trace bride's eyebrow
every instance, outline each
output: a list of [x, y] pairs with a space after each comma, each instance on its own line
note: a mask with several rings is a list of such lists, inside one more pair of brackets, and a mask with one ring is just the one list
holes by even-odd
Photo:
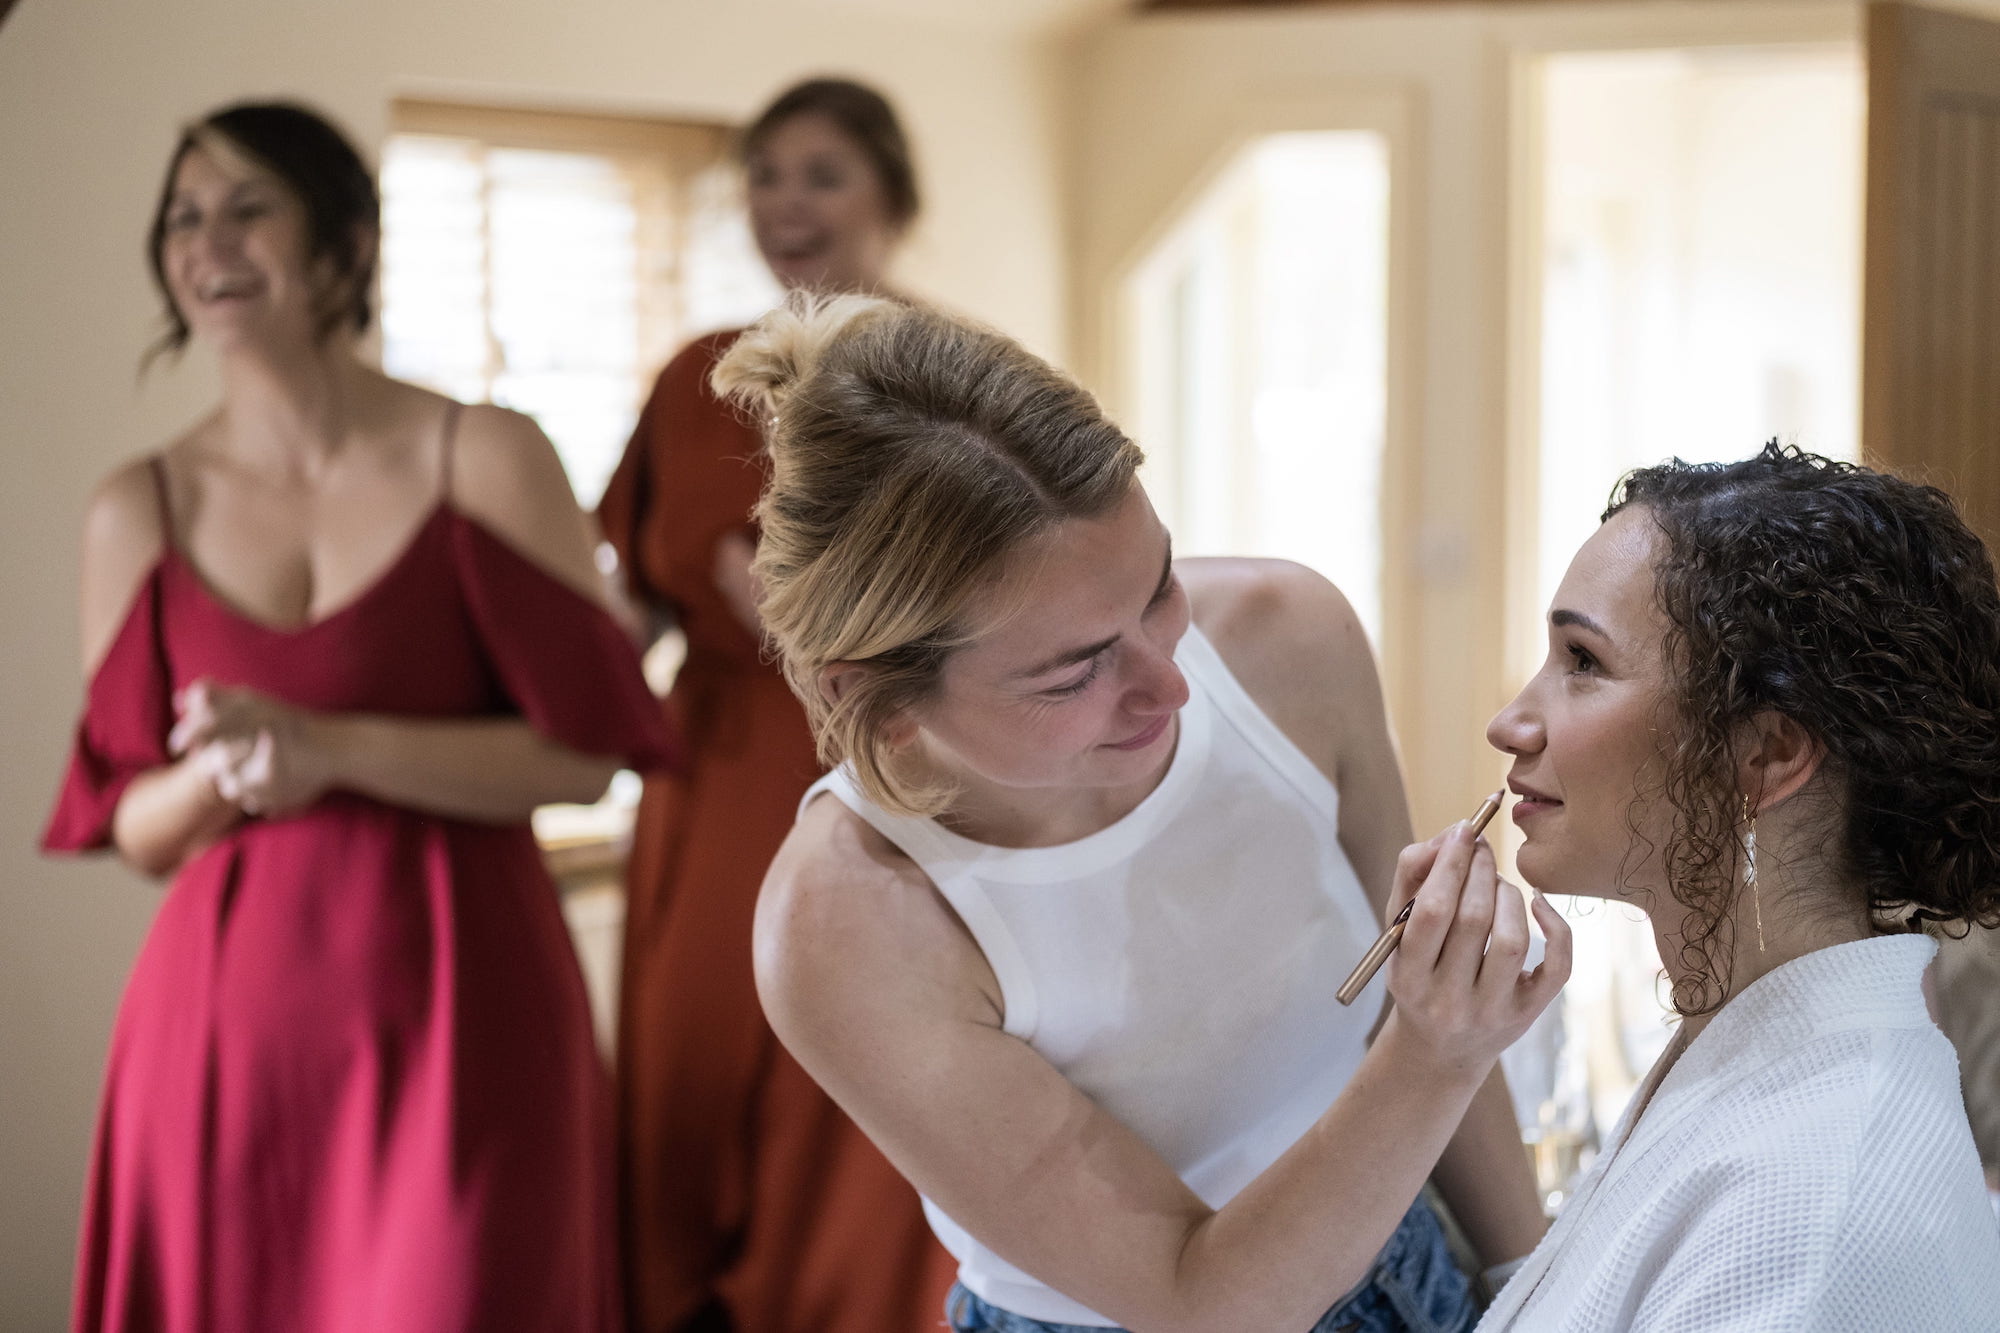
[[1554, 627], [1575, 627], [1583, 629], [1608, 641], [1612, 639], [1612, 635], [1593, 619], [1582, 612], [1565, 609], [1551, 610], [1548, 622]]

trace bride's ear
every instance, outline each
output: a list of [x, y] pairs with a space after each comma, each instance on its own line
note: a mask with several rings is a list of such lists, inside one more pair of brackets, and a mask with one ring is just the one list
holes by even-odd
[[1815, 776], [1825, 757], [1825, 748], [1794, 719], [1776, 710], [1762, 710], [1751, 718], [1742, 742], [1737, 763], [1739, 789], [1751, 797], [1754, 812], [1764, 811], [1790, 798]]
[[[867, 663], [848, 661], [836, 661], [821, 667], [815, 678], [816, 686], [822, 700], [830, 706], [837, 705], [873, 682], [877, 668]], [[891, 750], [904, 750], [916, 741], [919, 724], [905, 710], [899, 710], [879, 730], [880, 740]]]

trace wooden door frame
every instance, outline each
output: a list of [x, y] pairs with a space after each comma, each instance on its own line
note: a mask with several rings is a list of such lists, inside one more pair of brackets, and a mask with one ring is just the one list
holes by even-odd
[[[1931, 270], [1946, 242], [1933, 231], [1935, 192], [1944, 188], [1931, 176], [1944, 149], [1925, 130], [1931, 112], [1977, 108], [1983, 119], [2000, 120], [2000, 80], [1990, 63], [2000, 29], [2000, 12], [1988, 18], [1904, 3], [1875, 3], [1868, 6], [1869, 104], [1882, 112], [1870, 116], [1868, 133], [1861, 432], [1863, 457], [1869, 464], [1954, 490], [1970, 520], [1989, 544], [2000, 544], [2000, 503], [1990, 468], [1964, 468], [1970, 450], [2000, 449], [2000, 440], [1971, 439], [1981, 428], [1962, 419], [1925, 422], [1925, 410], [1964, 387], [1965, 366], [1980, 350], [1956, 343], [1932, 363], [1937, 316], [1928, 299], [1940, 290]], [[2000, 321], [1970, 331], [1973, 339], [2000, 337]], [[1975, 295], [1968, 309], [1976, 322], [1981, 308]]]

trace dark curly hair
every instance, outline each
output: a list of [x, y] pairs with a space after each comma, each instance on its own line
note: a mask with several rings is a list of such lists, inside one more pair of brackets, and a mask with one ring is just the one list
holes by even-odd
[[170, 158], [148, 233], [147, 252], [152, 275], [163, 302], [167, 329], [146, 358], [147, 363], [160, 354], [181, 352], [189, 340], [189, 326], [171, 296], [164, 265], [164, 248], [178, 170], [184, 158], [210, 136], [218, 137], [239, 153], [270, 172], [297, 197], [305, 211], [311, 255], [330, 257], [337, 275], [348, 285], [343, 304], [323, 319], [322, 335], [345, 324], [358, 333], [366, 330], [372, 319], [372, 291], [376, 251], [371, 239], [380, 228], [380, 200], [374, 176], [352, 142], [329, 119], [305, 105], [288, 102], [240, 102], [216, 109], [184, 130]]
[[1731, 741], [1754, 714], [1771, 709], [1797, 722], [1824, 749], [1823, 769], [1840, 793], [1838, 824], [1827, 829], [1827, 852], [1861, 890], [1877, 919], [1955, 931], [2000, 925], [2000, 594], [1989, 552], [1941, 490], [1772, 443], [1748, 460], [1725, 464], [1668, 463], [1631, 472], [1615, 487], [1605, 519], [1634, 504], [1647, 510], [1664, 539], [1655, 560], [1655, 594], [1669, 627], [1663, 647], [1671, 727], [1662, 792], [1677, 816], [1663, 851], [1670, 892], [1690, 912], [1682, 959], [1690, 974], [1675, 987], [1675, 1005], [1684, 1015], [1712, 1011], [1727, 994], [1725, 924], [1739, 890], [1740, 809]]

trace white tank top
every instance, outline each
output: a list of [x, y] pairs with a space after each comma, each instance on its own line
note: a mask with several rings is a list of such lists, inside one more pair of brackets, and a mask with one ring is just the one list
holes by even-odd
[[[1350, 1009], [1336, 1003], [1333, 992], [1378, 932], [1377, 919], [1337, 838], [1338, 795], [1333, 785], [1250, 699], [1205, 638], [1190, 628], [1175, 655], [1191, 690], [1170, 767], [1158, 787], [1117, 823], [1073, 843], [1011, 850], [973, 842], [929, 820], [886, 813], [861, 793], [845, 766], [821, 778], [804, 799], [829, 791], [914, 860], [963, 919], [1002, 987], [1005, 1031], [1025, 1042], [1088, 1096], [1145, 1140], [1206, 1204], [1219, 1208], [1284, 1152], [1329, 1106], [1356, 1069], [1382, 998], [1380, 976]], [[1104, 1326], [1113, 1323], [1003, 1260], [926, 1199], [925, 1210], [939, 1238], [958, 1260], [960, 1282], [993, 1305], [1042, 1321]]]

